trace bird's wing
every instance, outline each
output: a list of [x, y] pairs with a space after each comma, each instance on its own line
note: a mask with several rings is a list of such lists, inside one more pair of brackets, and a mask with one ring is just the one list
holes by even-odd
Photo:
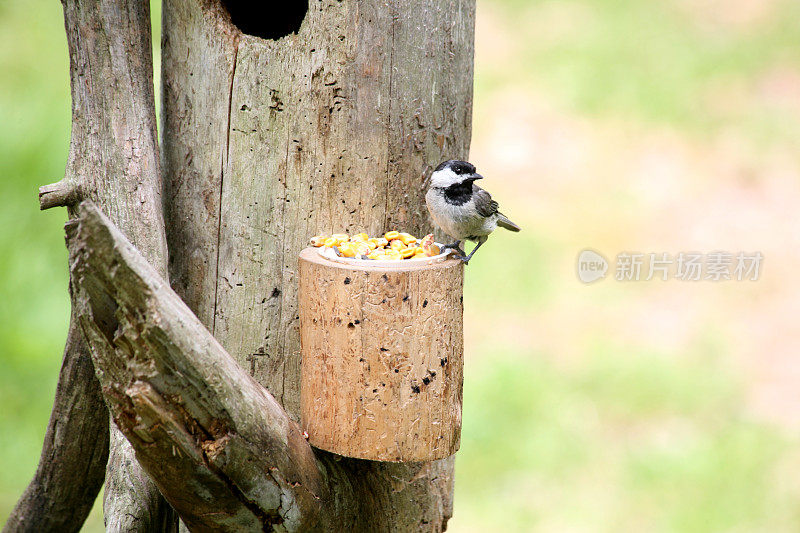
[[484, 217], [488, 217], [497, 213], [499, 206], [497, 202], [493, 200], [488, 192], [473, 184], [473, 196], [477, 212]]
[[520, 232], [520, 227], [513, 222], [504, 215], [498, 211], [499, 206], [497, 202], [492, 199], [490, 194], [486, 191], [477, 186], [473, 186], [473, 193], [476, 210], [482, 217], [487, 217], [498, 214], [497, 223], [500, 227], [516, 232]]

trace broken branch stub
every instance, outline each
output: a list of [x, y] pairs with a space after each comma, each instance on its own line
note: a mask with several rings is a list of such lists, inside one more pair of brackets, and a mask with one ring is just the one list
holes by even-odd
[[93, 359], [107, 404], [118, 427], [135, 448], [137, 458], [191, 530], [251, 530], [280, 525], [288, 530], [306, 529], [317, 523], [325, 489], [312, 449], [276, 400], [234, 361], [170, 287], [111, 222], [92, 203], [84, 202], [78, 209], [78, 216], [66, 225], [71, 272], [75, 281], [77, 312], [93, 353]]

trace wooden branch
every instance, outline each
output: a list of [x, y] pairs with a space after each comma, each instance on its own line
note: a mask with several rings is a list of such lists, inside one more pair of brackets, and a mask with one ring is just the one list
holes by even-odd
[[[72, 122], [69, 157], [64, 179], [39, 189], [40, 209], [67, 206], [71, 214], [84, 196], [97, 202], [159, 272], [166, 275], [166, 244], [163, 228], [160, 167], [155, 121], [149, 2], [142, 0], [100, 0], [93, 2], [62, 0], [69, 51], [72, 98]], [[37, 527], [33, 530], [77, 530], [81, 526], [98, 493], [108, 456], [104, 509], [109, 531], [164, 531], [178, 527], [174, 514], [138, 464], [126, 439], [112, 435], [110, 456], [107, 452], [110, 438], [96, 435], [100, 428], [108, 428], [108, 415], [91, 372], [89, 356], [74, 337], [78, 323], [74, 324], [64, 357], [62, 375], [54, 403], [54, 408], [36, 475], [17, 506], [6, 530], [25, 529], [44, 509], [48, 524], [68, 524], [65, 528]], [[90, 374], [68, 383], [63, 380], [78, 368]], [[86, 465], [84, 470], [73, 465]]]
[[45, 437], [40, 461], [35, 475], [4, 526], [3, 532], [42, 531], [78, 532], [90, 512], [94, 501], [102, 485], [108, 454], [108, 420], [99, 385], [84, 337], [74, 314], [71, 320], [52, 412]]
[[224, 531], [257, 530], [279, 525], [291, 531], [308, 529], [317, 522], [326, 491], [312, 449], [275, 399], [235, 362], [166, 283], [113, 224], [91, 203], [83, 203], [78, 209], [77, 218], [66, 225], [71, 272], [75, 280], [77, 312], [91, 347], [94, 362], [113, 420], [136, 450], [136, 457], [190, 529]]

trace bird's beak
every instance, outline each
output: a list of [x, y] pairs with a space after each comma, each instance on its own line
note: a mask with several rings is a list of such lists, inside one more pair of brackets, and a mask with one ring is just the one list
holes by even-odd
[[483, 176], [479, 174], [473, 174], [471, 178], [470, 177], [470, 181], [474, 181], [478, 180], [483, 179]]

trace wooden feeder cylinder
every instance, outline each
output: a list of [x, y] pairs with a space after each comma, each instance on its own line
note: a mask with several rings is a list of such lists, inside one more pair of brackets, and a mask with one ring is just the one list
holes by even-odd
[[380, 461], [426, 461], [448, 457], [458, 450], [460, 440], [463, 369], [463, 266], [456, 258], [425, 265], [412, 263], [398, 268], [382, 266], [376, 261], [352, 266], [331, 261], [320, 256], [314, 247], [301, 251], [299, 259], [299, 301], [302, 357], [301, 422], [313, 446], [345, 456]]

